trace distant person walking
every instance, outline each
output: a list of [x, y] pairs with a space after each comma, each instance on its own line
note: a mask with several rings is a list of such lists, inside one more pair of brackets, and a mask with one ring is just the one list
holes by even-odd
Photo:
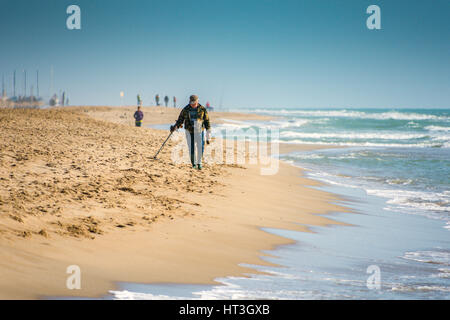
[[142, 122], [144, 115], [142, 111], [141, 110], [141, 106], [139, 106], [138, 105], [137, 110], [134, 114], [135, 122], [136, 127], [140, 127], [142, 126]]
[[137, 97], [137, 106], [140, 107], [142, 106], [142, 100], [140, 96], [140, 94], [138, 94]]
[[213, 111], [214, 109], [210, 104], [208, 101], [206, 104], [206, 109], [209, 111]]
[[206, 129], [206, 143], [209, 144], [211, 132], [209, 117], [206, 108], [199, 104], [198, 96], [191, 94], [189, 104], [183, 108], [175, 124], [170, 127], [170, 131], [172, 132], [184, 125], [185, 131], [192, 167], [201, 170], [202, 168], [202, 160], [204, 145], [204, 129]]
[[159, 103], [160, 97], [159, 99], [159, 94], [156, 94], [155, 98], [156, 104], [157, 106], [161, 105]]
[[168, 107], [169, 99], [170, 98], [166, 95], [164, 99], [165, 105], [167, 107]]
[[175, 95], [173, 98], [174, 108], [176, 108], [176, 103], [177, 101]]

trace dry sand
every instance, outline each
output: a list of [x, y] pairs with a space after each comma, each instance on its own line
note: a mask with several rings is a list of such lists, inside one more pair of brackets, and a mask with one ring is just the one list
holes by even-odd
[[[0, 298], [7, 299], [65, 296], [99, 297], [114, 289], [117, 281], [148, 283], [211, 283], [218, 277], [256, 273], [254, 269], [240, 267], [241, 263], [267, 265], [261, 252], [292, 241], [261, 231], [261, 227], [279, 228], [308, 231], [307, 225], [326, 225], [337, 223], [320, 215], [347, 209], [333, 203], [339, 199], [333, 195], [308, 187], [319, 183], [302, 177], [302, 170], [283, 163], [275, 176], [261, 176], [258, 165], [206, 165], [202, 171], [192, 170], [189, 165], [174, 165], [170, 159], [173, 141], [162, 151], [157, 161], [151, 159], [167, 135], [166, 131], [133, 127], [133, 108], [75, 107], [62, 109], [38, 110], [0, 109]], [[144, 108], [145, 124], [174, 122], [180, 110], [171, 108]], [[78, 264], [82, 273], [82, 290], [66, 289], [66, 267]], [[214, 124], [222, 117], [229, 119], [264, 119], [254, 115], [211, 113]], [[318, 148], [313, 146], [296, 146], [297, 151]]]

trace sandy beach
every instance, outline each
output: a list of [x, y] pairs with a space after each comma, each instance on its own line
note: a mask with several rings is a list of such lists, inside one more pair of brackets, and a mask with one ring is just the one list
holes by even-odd
[[148, 305], [159, 306], [168, 319], [255, 316], [282, 319], [281, 313], [304, 315], [302, 300], [450, 300], [450, 45], [444, 40], [450, 36], [450, 1], [353, 1], [74, 1], [2, 1], [0, 19], [3, 31], [0, 69], [0, 300], [145, 300], [148, 315], [160, 314]]
[[[167, 135], [167, 131], [145, 128], [151, 124], [166, 124], [175, 122], [180, 109], [144, 107], [144, 128], [135, 128], [133, 118], [134, 107], [72, 107], [68, 108], [36, 110], [2, 109], [0, 113], [0, 299], [28, 299], [63, 296], [100, 297], [115, 288], [115, 282], [212, 284], [217, 277], [252, 274], [257, 271], [238, 264], [268, 265], [262, 252], [293, 241], [264, 232], [260, 228], [278, 228], [309, 232], [308, 226], [340, 224], [321, 215], [332, 212], [349, 210], [336, 204], [337, 196], [310, 187], [320, 183], [303, 177], [300, 169], [282, 162], [276, 175], [262, 176], [258, 165], [206, 165], [202, 171], [192, 170], [189, 165], [171, 163], [170, 155], [175, 143], [170, 140], [156, 160], [151, 159]], [[82, 290], [67, 290], [66, 285], [68, 265], [79, 265], [82, 273]], [[213, 126], [224, 118], [238, 120], [268, 120], [265, 116], [212, 112], [211, 117]], [[281, 146], [281, 152], [308, 150], [325, 147], [310, 145]]]

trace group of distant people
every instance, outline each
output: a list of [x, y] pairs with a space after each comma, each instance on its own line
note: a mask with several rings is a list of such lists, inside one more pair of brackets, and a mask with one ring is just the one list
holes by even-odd
[[[205, 142], [205, 131], [206, 133], [206, 143], [209, 144], [211, 139], [211, 128], [207, 108], [203, 106], [199, 103], [199, 99], [197, 95], [190, 95], [189, 102], [182, 110], [175, 124], [170, 126], [170, 131], [171, 133], [184, 126], [188, 148], [190, 152], [190, 159], [193, 168], [200, 170], [202, 169], [202, 158]], [[142, 100], [139, 94], [137, 97], [138, 103], [137, 110], [134, 114], [134, 116], [136, 127], [141, 127], [144, 116], [142, 110]], [[166, 95], [164, 99], [167, 107], [169, 99]], [[159, 97], [157, 94], [156, 99], [157, 105], [159, 105]], [[174, 96], [174, 106], [176, 106], [176, 99]]]
[[[155, 98], [156, 106], [160, 106], [160, 99], [159, 94], [156, 94]], [[166, 95], [164, 98], [165, 107], [168, 107], [169, 101], [170, 100], [168, 96]], [[173, 107], [177, 108], [176, 107], [176, 103], [177, 101], [175, 95], [172, 100], [173, 100]]]
[[[138, 94], [137, 97], [137, 103], [138, 107], [142, 107], [142, 100], [140, 94]], [[159, 94], [156, 94], [155, 98], [156, 106], [160, 106], [160, 98]], [[164, 98], [165, 107], [168, 107], [169, 102], [170, 98], [166, 95]], [[176, 108], [177, 106], [177, 100], [175, 96], [174, 95], [172, 99], [173, 103], [173, 107]], [[213, 109], [208, 101], [207, 103], [206, 101], [206, 107], [207, 109], [212, 111]]]
[[[141, 127], [142, 126], [143, 114], [142, 110], [141, 110], [143, 102], [141, 97], [139, 93], [137, 96], [137, 110], [134, 115], [135, 121], [135, 123], [137, 127]], [[164, 99], [165, 105], [167, 108], [169, 101], [169, 97], [166, 95]], [[158, 93], [155, 97], [156, 105], [160, 107], [159, 101], [159, 97]], [[174, 95], [173, 100], [174, 107], [176, 107], [176, 98]]]

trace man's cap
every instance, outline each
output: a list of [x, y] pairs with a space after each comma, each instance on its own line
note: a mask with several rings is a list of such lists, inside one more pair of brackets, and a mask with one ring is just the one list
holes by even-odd
[[197, 99], [199, 99], [197, 95], [191, 95], [189, 100], [191, 101], [189, 102], [194, 102], [199, 100]]

